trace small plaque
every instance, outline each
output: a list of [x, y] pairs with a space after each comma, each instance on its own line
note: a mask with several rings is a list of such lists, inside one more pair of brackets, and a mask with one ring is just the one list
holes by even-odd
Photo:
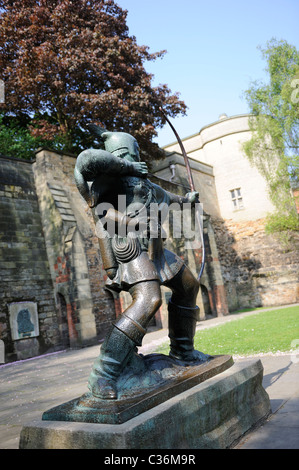
[[9, 304], [9, 311], [12, 340], [18, 340], [25, 339], [38, 336], [39, 334], [38, 316], [37, 309], [37, 304], [33, 302], [17, 302]]

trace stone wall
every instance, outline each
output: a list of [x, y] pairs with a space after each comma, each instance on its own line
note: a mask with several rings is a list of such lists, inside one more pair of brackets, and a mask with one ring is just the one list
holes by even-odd
[[[267, 213], [273, 211], [274, 207], [269, 197], [267, 183], [256, 167], [252, 166], [242, 150], [242, 144], [251, 138], [251, 133], [248, 123], [249, 114], [229, 117], [223, 116], [216, 122], [202, 128], [200, 132], [182, 140], [189, 158], [197, 161], [212, 166], [219, 208], [219, 216], [226, 220], [231, 219], [237, 221], [250, 221], [265, 217]], [[239, 189], [242, 199], [242, 205], [234, 206], [231, 191]], [[175, 143], [165, 147], [166, 151], [180, 152], [179, 145]], [[214, 216], [213, 212], [207, 210], [208, 213]]]
[[[199, 194], [199, 199], [203, 206], [205, 212], [213, 216], [218, 217], [220, 216], [217, 193], [216, 191], [214, 173], [213, 167], [193, 159], [189, 157], [189, 163], [194, 181], [194, 185]], [[163, 187], [167, 187], [168, 183], [177, 183], [172, 187], [177, 192], [177, 188], [181, 188], [184, 195], [188, 190], [189, 192], [190, 184], [188, 180], [185, 162], [183, 156], [175, 152], [166, 152], [166, 158], [152, 164], [152, 169], [154, 176], [159, 178], [159, 184], [163, 181]], [[171, 171], [171, 166], [174, 167]]]
[[290, 241], [287, 245], [276, 236], [265, 234], [265, 219], [248, 222], [237, 222], [213, 218], [212, 223], [215, 233], [223, 279], [230, 311], [236, 310], [240, 308], [281, 305], [299, 302], [299, 236], [298, 232], [292, 234]]
[[[131, 301], [129, 294], [114, 297], [105, 288], [105, 278], [92, 213], [75, 186], [73, 175], [76, 158], [41, 148], [36, 154], [36, 161], [30, 162], [0, 156], [0, 221], [1, 225], [0, 244], [0, 280], [1, 284], [0, 301], [0, 346], [5, 349], [5, 362], [22, 359], [71, 347], [79, 347], [97, 343], [104, 338], [112, 322]], [[206, 264], [201, 280], [201, 288], [197, 299], [202, 321], [209, 315], [224, 315], [240, 308], [294, 303], [299, 301], [298, 281], [299, 263], [299, 235], [293, 234], [291, 243], [287, 248], [276, 238], [265, 233], [263, 219], [247, 222], [226, 221], [216, 216], [218, 212], [216, 201], [215, 212], [204, 216], [204, 234], [206, 250]], [[201, 249], [187, 249], [184, 238], [173, 239], [169, 233], [165, 245], [184, 259], [194, 273], [198, 273], [201, 262]], [[184, 181], [174, 182], [169, 180], [169, 165], [163, 169], [164, 173], [151, 175], [150, 179], [172, 193], [185, 194], [188, 190]], [[156, 326], [167, 327], [167, 303], [172, 293], [166, 288], [162, 288], [164, 300], [163, 305], [156, 316]], [[212, 205], [216, 197], [212, 172], [209, 191], [206, 195]], [[181, 177], [180, 161], [176, 161], [177, 167], [177, 177]], [[209, 169], [199, 167], [200, 174]]]
[[[90, 210], [79, 194], [74, 182], [73, 173], [76, 159], [72, 156], [63, 155], [45, 150], [39, 150], [36, 155], [36, 161], [30, 162], [0, 156], [0, 221], [1, 225], [0, 252], [1, 261], [0, 272], [1, 289], [0, 296], [0, 339], [5, 351], [5, 362], [22, 359], [71, 347], [79, 347], [97, 343], [104, 338], [115, 316], [115, 303], [113, 297], [104, 287], [104, 278], [98, 241], [94, 233], [94, 224]], [[35, 315], [37, 311], [37, 319], [35, 328]]]
[[112, 295], [105, 289], [104, 278], [98, 240], [95, 234], [94, 223], [91, 211], [77, 190], [74, 180], [74, 170], [76, 159], [72, 156], [43, 149], [36, 153], [36, 161], [33, 166], [36, 186], [45, 238], [51, 276], [53, 281], [55, 298], [59, 300], [59, 308], [66, 304], [68, 326], [71, 346], [78, 346], [92, 344], [105, 336], [115, 315], [114, 301]]
[[[1, 228], [0, 245], [0, 282], [1, 286], [0, 297], [0, 338], [4, 342], [6, 361], [22, 359], [58, 349], [62, 346], [57, 320], [53, 291], [41, 221], [32, 168], [32, 163], [18, 160], [0, 157], [0, 224]], [[15, 308], [28, 310], [28, 303], [37, 306], [39, 325], [39, 335], [35, 336], [34, 332], [19, 331], [14, 326], [12, 315]], [[17, 340], [11, 341], [14, 334], [18, 335]], [[33, 324], [33, 316], [31, 316], [30, 324]]]

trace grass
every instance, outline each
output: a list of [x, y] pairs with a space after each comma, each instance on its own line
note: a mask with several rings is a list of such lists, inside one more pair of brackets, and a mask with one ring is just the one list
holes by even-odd
[[[194, 342], [195, 348], [211, 355], [222, 354], [236, 355], [246, 356], [264, 353], [287, 352], [295, 349], [299, 342], [299, 306], [280, 309], [262, 312], [246, 317], [227, 322], [221, 325], [209, 328], [201, 331], [197, 331]], [[165, 354], [169, 353], [169, 344], [164, 344], [156, 351]]]

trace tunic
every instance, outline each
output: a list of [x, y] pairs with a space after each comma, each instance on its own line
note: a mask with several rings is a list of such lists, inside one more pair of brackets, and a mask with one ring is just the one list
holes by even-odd
[[[119, 233], [119, 229], [116, 225], [116, 233], [109, 233], [109, 223], [105, 228], [105, 216], [100, 214], [98, 223], [102, 224], [99, 231], [105, 239], [105, 247], [103, 251], [110, 254], [117, 264], [117, 273], [113, 279], [107, 279], [106, 286], [115, 291], [127, 290], [136, 283], [155, 280], [163, 284], [173, 278], [180, 270], [184, 264], [183, 260], [163, 246], [163, 241], [161, 231], [161, 209], [175, 202], [181, 205], [186, 199], [168, 192], [157, 185], [144, 178], [130, 176], [112, 177], [105, 176], [104, 180], [102, 174], [92, 185], [91, 190], [93, 197], [101, 203], [105, 202], [110, 204], [123, 216], [128, 216], [132, 222], [132, 226], [138, 224], [139, 220], [145, 220], [145, 229], [137, 232], [130, 232], [123, 236]], [[151, 204], [156, 204], [158, 217], [151, 217]], [[119, 212], [119, 196], [123, 197], [122, 202], [123, 209]], [[154, 236], [150, 229], [154, 223]], [[95, 209], [95, 213], [99, 213], [98, 204]]]

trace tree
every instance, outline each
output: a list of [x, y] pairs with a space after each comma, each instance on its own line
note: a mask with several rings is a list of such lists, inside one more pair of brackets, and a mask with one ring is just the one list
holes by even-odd
[[[29, 131], [32, 127], [30, 124], [30, 118], [24, 119], [19, 119], [15, 117], [0, 114], [0, 154], [7, 156], [15, 157], [23, 159], [30, 160], [34, 157], [34, 153], [38, 147], [46, 147], [55, 150], [63, 151], [64, 145], [61, 136], [54, 136], [49, 133], [45, 133], [39, 136], [35, 136]], [[48, 126], [48, 122], [45, 122], [44, 126]]]
[[249, 125], [252, 132], [252, 138], [244, 144], [244, 150], [252, 164], [256, 166], [267, 181], [271, 199], [278, 211], [268, 217], [267, 229], [271, 232], [291, 229], [299, 230], [299, 221], [291, 189], [292, 184], [299, 183], [299, 55], [295, 47], [283, 40], [279, 41], [273, 38], [264, 49], [260, 47], [264, 58], [267, 62], [267, 70], [270, 81], [266, 84], [259, 82], [253, 82], [245, 94], [252, 116], [249, 120]]
[[55, 138], [61, 142], [65, 151], [77, 152], [91, 144], [92, 138], [86, 130], [89, 123], [97, 124], [108, 129], [129, 132], [136, 137], [142, 150], [149, 155], [159, 156], [159, 147], [151, 141], [157, 133], [155, 129], [164, 125], [165, 121], [159, 110], [161, 104], [171, 117], [186, 113], [186, 105], [179, 98], [178, 93], [172, 94], [167, 85], [151, 86], [153, 76], [146, 72], [144, 65], [147, 61], [153, 61], [163, 56], [165, 51], [150, 54], [148, 46], [138, 46], [134, 36], [129, 36], [126, 21], [127, 11], [122, 9], [112, 0], [0, 0], [0, 69], [5, 85], [6, 102], [1, 106], [5, 113], [18, 119], [24, 121], [23, 117], [30, 118], [30, 132], [32, 136], [50, 141]]

